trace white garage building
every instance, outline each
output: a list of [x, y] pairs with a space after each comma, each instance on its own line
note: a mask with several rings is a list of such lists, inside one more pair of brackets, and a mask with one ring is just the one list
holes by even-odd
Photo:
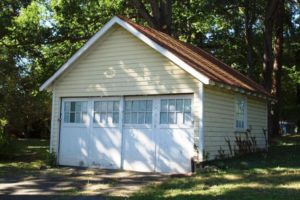
[[265, 148], [264, 136], [261, 129], [267, 127], [267, 110], [266, 103], [269, 95], [262, 87], [202, 50], [174, 39], [167, 35], [152, 29], [138, 25], [127, 19], [120, 17], [114, 17], [77, 52], [51, 77], [39, 89], [52, 91], [52, 111], [51, 140], [50, 149], [56, 153], [59, 165], [93, 167], [151, 172], [176, 173], [186, 173], [191, 171], [191, 158], [196, 156], [201, 160], [214, 158], [221, 147], [228, 153], [224, 137], [233, 139], [238, 134], [244, 134], [248, 127], [257, 138], [258, 147]]

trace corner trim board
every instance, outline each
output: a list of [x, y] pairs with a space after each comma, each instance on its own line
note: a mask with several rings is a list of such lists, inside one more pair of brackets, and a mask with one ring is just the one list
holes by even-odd
[[204, 113], [203, 111], [204, 105], [204, 88], [202, 83], [200, 83], [199, 86], [199, 161], [203, 161], [205, 155], [203, 155], [204, 153], [204, 115], [203, 117]]

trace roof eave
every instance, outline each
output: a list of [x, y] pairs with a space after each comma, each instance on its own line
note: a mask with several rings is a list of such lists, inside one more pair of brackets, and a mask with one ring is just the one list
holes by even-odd
[[211, 80], [209, 85], [218, 87], [218, 88], [230, 90], [234, 92], [236, 92], [249, 96], [251, 96], [267, 100], [272, 101], [276, 100], [275, 99], [271, 94], [264, 94], [263, 92], [255, 91], [248, 90], [243, 88], [232, 85], [227, 84], [223, 83], [221, 83], [214, 81]]

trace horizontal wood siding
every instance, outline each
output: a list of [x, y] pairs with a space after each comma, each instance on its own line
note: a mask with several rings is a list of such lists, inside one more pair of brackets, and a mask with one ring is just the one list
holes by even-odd
[[[234, 125], [234, 106], [235, 98], [236, 94], [227, 90], [222, 90], [211, 87], [204, 87], [204, 126], [205, 138], [204, 142], [205, 146], [205, 152], [206, 156], [209, 156], [209, 159], [213, 159], [220, 154], [219, 153], [220, 148], [225, 151], [225, 153], [229, 155], [229, 149], [228, 145], [225, 140], [225, 138], [229, 138], [232, 146], [235, 144], [235, 136], [240, 136], [245, 137], [245, 133], [241, 133], [235, 132]], [[251, 134], [256, 137], [257, 144], [259, 148], [265, 148], [265, 141], [262, 129], [267, 127], [267, 113], [266, 102], [263, 100], [259, 100], [251, 97], [247, 97], [247, 106], [248, 126], [251, 130]]]
[[[175, 94], [180, 93], [189, 93], [193, 94], [198, 91], [198, 87], [199, 81], [186, 72], [127, 31], [116, 25], [98, 41], [75, 63], [56, 81], [53, 87], [56, 95], [54, 104], [55, 108], [54, 124], [52, 138], [52, 147], [55, 151], [58, 147], [59, 135], [59, 125], [60, 101], [62, 97], [77, 97], [106, 96], [141, 95]], [[194, 95], [194, 101], [195, 105], [194, 112], [196, 116], [198, 112], [197, 109], [198, 100], [196, 95]], [[198, 122], [196, 117], [195, 124], [195, 133], [198, 133]]]

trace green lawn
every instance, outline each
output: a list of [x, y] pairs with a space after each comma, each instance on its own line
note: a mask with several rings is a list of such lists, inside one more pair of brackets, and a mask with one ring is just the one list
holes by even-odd
[[236, 200], [280, 200], [284, 199], [293, 200], [300, 199], [300, 136], [288, 136], [273, 141], [268, 153], [262, 153], [251, 155], [241, 158], [229, 159], [225, 161], [220, 161], [210, 164], [218, 167], [212, 172], [200, 172], [192, 177], [176, 178], [172, 178], [161, 184], [148, 186], [138, 193], [134, 194], [130, 199], [196, 199], [207, 200], [216, 199], [221, 200], [225, 199]]
[[38, 169], [42, 166], [46, 166], [47, 164], [46, 157], [47, 159], [47, 154], [49, 147], [49, 140], [29, 139], [20, 139], [16, 140], [13, 140], [10, 149], [6, 150], [0, 154], [0, 175], [6, 175], [20, 173], [26, 173], [34, 171]]
[[[216, 199], [221, 200], [225, 199], [236, 200], [255, 200], [259, 199], [268, 200], [277, 200], [282, 199], [293, 200], [300, 199], [300, 136], [288, 136], [273, 141], [268, 153], [261, 153], [250, 155], [240, 158], [234, 158], [223, 161], [218, 161], [210, 164], [212, 166], [210, 172], [201, 172], [190, 177], [176, 178], [172, 178], [161, 184], [151, 185], [146, 187], [128, 199], [196, 199], [207, 200]], [[0, 158], [0, 177], [21, 174], [26, 174], [32, 176], [40, 174], [40, 167], [46, 165], [46, 158], [49, 142], [44, 140], [18, 140], [13, 142], [14, 149], [10, 151], [1, 153], [9, 156], [11, 158], [5, 160]], [[56, 176], [61, 176], [58, 172]], [[115, 199], [123, 199], [121, 198], [112, 198]]]

